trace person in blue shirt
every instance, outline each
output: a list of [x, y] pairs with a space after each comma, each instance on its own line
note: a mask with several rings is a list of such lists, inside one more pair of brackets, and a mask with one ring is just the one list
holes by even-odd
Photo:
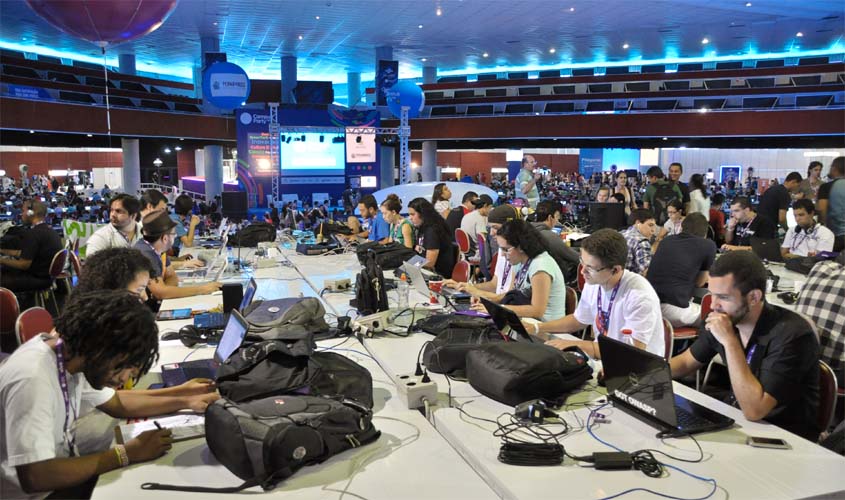
[[358, 241], [363, 240], [376, 241], [380, 243], [387, 243], [390, 236], [390, 225], [384, 219], [378, 207], [377, 201], [374, 196], [369, 194], [362, 197], [358, 204], [358, 209], [363, 219], [363, 223], [354, 216], [348, 217], [348, 225], [352, 230], [352, 234], [349, 239]]

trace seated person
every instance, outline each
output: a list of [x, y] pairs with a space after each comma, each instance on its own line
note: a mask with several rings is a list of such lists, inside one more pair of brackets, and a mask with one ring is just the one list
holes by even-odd
[[373, 195], [365, 195], [360, 200], [358, 204], [358, 209], [364, 221], [363, 225], [359, 219], [353, 215], [348, 217], [348, 225], [352, 230], [352, 234], [347, 238], [353, 241], [376, 241], [380, 243], [387, 243], [390, 236], [390, 225], [383, 217], [380, 211], [376, 200]]
[[742, 250], [751, 250], [751, 237], [755, 236], [764, 239], [775, 239], [777, 235], [777, 229], [774, 222], [765, 217], [753, 212], [748, 197], [735, 197], [731, 204], [731, 215], [727, 223], [725, 238], [726, 243], [720, 248], [725, 251]]
[[566, 288], [561, 270], [543, 246], [540, 235], [527, 221], [515, 220], [503, 224], [495, 236], [500, 249], [512, 267], [514, 275], [512, 290], [522, 291], [522, 297], [508, 303], [505, 296], [490, 297], [491, 301], [501, 303], [523, 317], [529, 317], [547, 321], [555, 320], [565, 316]]
[[655, 218], [652, 212], [647, 209], [634, 209], [629, 218], [630, 227], [622, 232], [628, 248], [627, 256], [626, 269], [635, 273], [645, 275], [650, 264], [652, 256], [652, 249], [651, 240], [654, 236], [657, 229]]
[[[609, 202], [624, 203], [625, 203], [625, 195], [621, 193], [617, 192], [618, 193], [615, 193], [610, 197]], [[626, 214], [630, 212], [631, 208], [630, 207], [626, 205]]]
[[461, 205], [450, 210], [446, 217], [447, 226], [449, 227], [451, 234], [455, 235], [455, 230], [461, 227], [464, 216], [470, 214], [475, 209], [474, 202], [478, 198], [478, 194], [473, 191], [468, 191], [463, 195]]
[[657, 238], [657, 242], [662, 241], [666, 236], [673, 235], [681, 234], [681, 223], [683, 222], [685, 214], [684, 211], [684, 205], [682, 201], [675, 199], [677, 200], [672, 200], [667, 203], [667, 215], [668, 217], [662, 228], [659, 229]]
[[437, 212], [429, 201], [423, 198], [416, 198], [408, 204], [409, 214], [409, 219], [417, 230], [417, 240], [414, 251], [427, 259], [422, 267], [435, 272], [445, 278], [451, 278], [457, 257], [457, 247], [453, 242], [455, 237], [449, 234], [449, 230], [444, 218]]
[[95, 407], [113, 418], [144, 417], [162, 415], [186, 409], [201, 413], [220, 396], [213, 392], [152, 397], [147, 391], [114, 391], [131, 379], [139, 379], [158, 360], [158, 331], [153, 315], [135, 296], [127, 292], [92, 292], [72, 295], [62, 315], [55, 322], [54, 335], [36, 336], [19, 348], [0, 365], [0, 455], [0, 490], [5, 498], [41, 498], [56, 490], [56, 497], [67, 498], [71, 494], [62, 491], [83, 485], [108, 471], [157, 458], [171, 449], [171, 431], [167, 429], [148, 431], [122, 444], [100, 452], [79, 456], [73, 431], [78, 419]]
[[815, 208], [813, 202], [808, 199], [798, 199], [793, 204], [793, 212], [797, 225], [788, 229], [781, 248], [781, 254], [785, 259], [789, 258], [813, 256], [822, 251], [832, 252], [834, 243], [834, 236], [831, 230], [815, 222]]
[[714, 262], [717, 249], [712, 241], [706, 238], [709, 223], [701, 213], [694, 213], [682, 220], [682, 233], [666, 237], [655, 252], [646, 276], [660, 299], [662, 316], [675, 327], [694, 325], [700, 320], [700, 305], [691, 301], [694, 289], [705, 286], [708, 279], [708, 271]]
[[689, 349], [671, 359], [672, 377], [682, 377], [704, 367], [718, 354], [725, 361], [731, 384], [731, 394], [728, 402], [739, 406], [746, 418], [752, 421], [765, 420], [812, 441], [816, 441], [820, 431], [816, 425], [819, 406], [819, 342], [810, 324], [797, 313], [765, 302], [766, 271], [760, 259], [750, 251], [735, 251], [720, 257], [710, 270], [709, 287], [712, 297], [712, 309], [699, 336]]
[[726, 197], [721, 193], [715, 193], [711, 198], [711, 203], [709, 213], [709, 223], [713, 231], [714, 239], [717, 245], [720, 246], [724, 243], [725, 231], [725, 214], [721, 209]]
[[200, 222], [200, 218], [196, 215], [192, 215], [193, 203], [192, 198], [186, 194], [181, 194], [174, 200], [174, 211], [172, 218], [176, 223], [177, 238], [174, 243], [173, 247], [177, 252], [183, 247], [192, 247], [196, 229]]
[[128, 194], [122, 193], [111, 199], [109, 207], [109, 215], [110, 223], [94, 232], [86, 242], [85, 253], [87, 259], [96, 253], [107, 248], [130, 248], [141, 239], [141, 225], [136, 221], [140, 208], [140, 203], [137, 198]]
[[[548, 338], [548, 333], [570, 333], [582, 330], [588, 326], [592, 326], [595, 338], [602, 334], [618, 340], [626, 341], [621, 332], [624, 328], [631, 330], [631, 339], [636, 347], [661, 356], [665, 353], [664, 334], [658, 296], [645, 278], [638, 274], [625, 270], [628, 248], [624, 237], [618, 232], [611, 229], [601, 229], [583, 240], [581, 247], [582, 273], [585, 279], [585, 285], [578, 306], [574, 312], [558, 320], [537, 324], [525, 324], [527, 331]], [[552, 339], [546, 343], [560, 349], [576, 346], [595, 359], [602, 358], [597, 341]]]
[[603, 203], [611, 202], [610, 195], [611, 191], [609, 187], [605, 186], [601, 186], [598, 190], [596, 194], [596, 202]]
[[148, 304], [157, 311], [161, 301], [167, 299], [209, 294], [220, 289], [222, 285], [218, 282], [212, 282], [200, 285], [180, 287], [178, 277], [166, 257], [166, 253], [171, 247], [176, 237], [175, 222], [167, 215], [166, 211], [155, 211], [148, 214], [143, 220], [143, 238], [135, 246], [151, 263], [153, 270], [148, 287], [151, 296]]
[[470, 244], [470, 250], [468, 255], [475, 256], [478, 254], [478, 243], [477, 245], [478, 234], [487, 234], [488, 215], [493, 208], [493, 200], [489, 195], [483, 194], [475, 199], [472, 203], [475, 209], [465, 215], [461, 221], [460, 228], [467, 234]]
[[413, 233], [413, 226], [407, 218], [401, 216], [402, 203], [397, 194], [389, 194], [387, 198], [381, 205], [380, 210], [383, 218], [390, 226], [390, 235], [387, 240], [390, 242], [396, 242], [401, 244], [408, 248], [413, 248], [414, 244]]
[[45, 220], [47, 213], [47, 205], [36, 199], [24, 201], [22, 208], [22, 224], [29, 226], [22, 234], [19, 249], [4, 249], [0, 251], [0, 286], [15, 292], [19, 292], [42, 289], [51, 285], [50, 266], [55, 255], [63, 248], [60, 237]]
[[154, 189], [148, 189], [141, 195], [140, 200], [141, 207], [140, 214], [141, 222], [147, 214], [153, 211], [160, 210], [167, 210], [167, 205], [168, 201], [166, 196], [158, 190]]
[[545, 200], [538, 203], [535, 213], [535, 221], [532, 226], [539, 231], [544, 248], [555, 261], [561, 270], [566, 281], [571, 283], [577, 279], [577, 268], [579, 261], [579, 254], [571, 248], [561, 239], [560, 235], [551, 230], [559, 223], [562, 210], [559, 202], [551, 200]]

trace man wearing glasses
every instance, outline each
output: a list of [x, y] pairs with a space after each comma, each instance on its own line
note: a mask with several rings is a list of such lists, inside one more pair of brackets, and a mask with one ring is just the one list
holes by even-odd
[[[581, 272], [585, 279], [585, 286], [579, 304], [574, 312], [560, 319], [542, 323], [525, 323], [527, 331], [546, 337], [551, 333], [570, 333], [582, 330], [588, 326], [592, 326], [595, 338], [604, 335], [630, 344], [663, 357], [665, 350], [659, 297], [644, 276], [625, 270], [628, 248], [624, 237], [618, 232], [611, 229], [601, 229], [583, 240], [581, 248]], [[552, 339], [546, 343], [560, 349], [576, 346], [595, 359], [601, 358], [597, 341]], [[623, 334], [622, 330], [631, 330], [630, 335]]]
[[532, 209], [536, 209], [540, 198], [539, 191], [537, 187], [537, 181], [541, 178], [540, 174], [534, 174], [533, 170], [537, 164], [537, 162], [532, 155], [525, 155], [522, 160], [522, 168], [517, 176], [515, 180], [516, 193], [516, 197], [524, 199]]

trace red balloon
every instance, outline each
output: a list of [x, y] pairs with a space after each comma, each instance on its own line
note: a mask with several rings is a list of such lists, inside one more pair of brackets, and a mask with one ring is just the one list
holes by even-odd
[[36, 13], [61, 31], [104, 47], [129, 41], [145, 35], [159, 28], [176, 7], [178, 0], [25, 0]]

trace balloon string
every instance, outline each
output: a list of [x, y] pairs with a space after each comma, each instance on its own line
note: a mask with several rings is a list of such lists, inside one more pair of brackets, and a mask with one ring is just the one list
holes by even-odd
[[106, 51], [105, 47], [101, 47], [103, 58], [103, 62], [105, 81], [105, 103], [106, 107], [107, 129], [107, 135], [111, 138], [110, 112], [110, 107], [108, 85], [108, 75], [106, 55]]

